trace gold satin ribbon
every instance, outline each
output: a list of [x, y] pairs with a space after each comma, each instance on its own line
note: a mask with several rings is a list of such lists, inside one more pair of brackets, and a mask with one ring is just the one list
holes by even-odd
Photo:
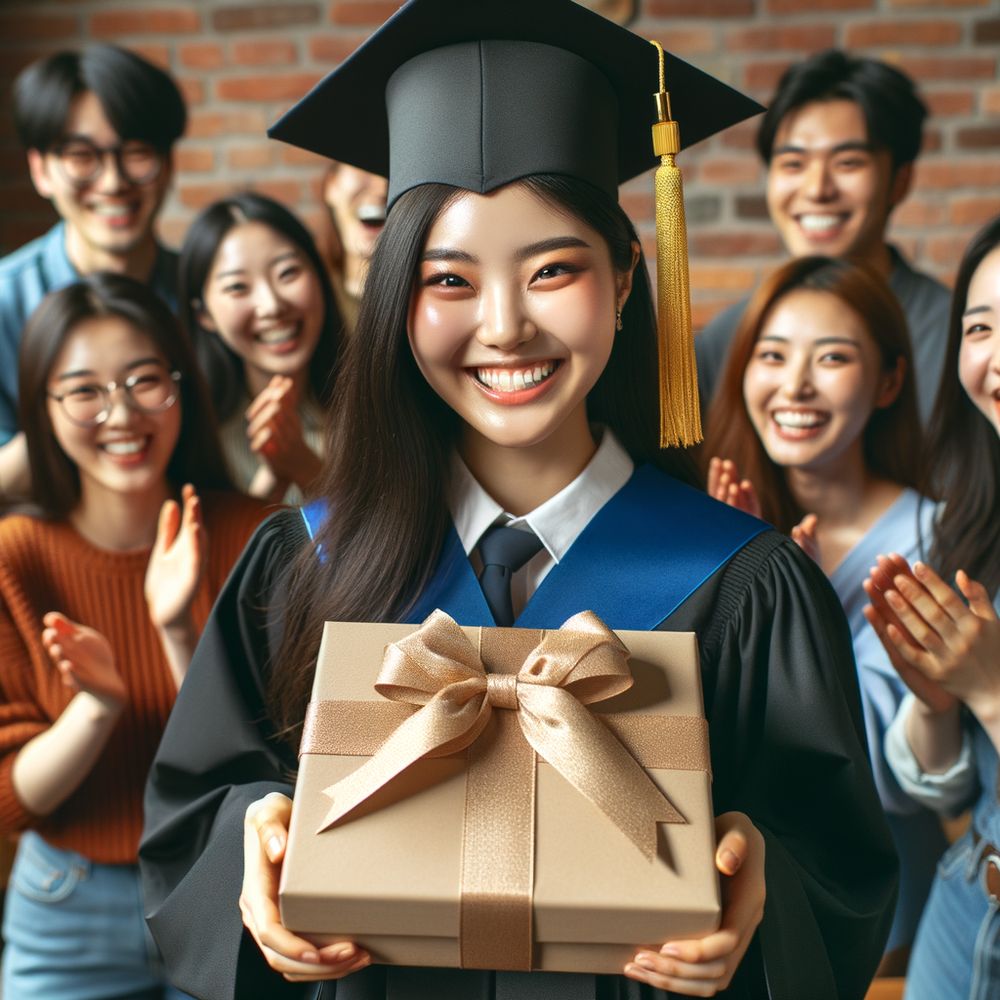
[[322, 792], [333, 802], [317, 832], [325, 831], [420, 758], [450, 755], [471, 745], [483, 733], [495, 707], [513, 711], [525, 739], [534, 751], [607, 816], [650, 862], [656, 855], [656, 824], [687, 822], [615, 736], [584, 706], [613, 697], [632, 686], [627, 647], [591, 611], [572, 616], [558, 631], [546, 631], [516, 675], [487, 674], [480, 655], [459, 626], [445, 613], [436, 609], [419, 629], [388, 647], [374, 688], [388, 700], [422, 706], [404, 720], [373, 756], [354, 772]]

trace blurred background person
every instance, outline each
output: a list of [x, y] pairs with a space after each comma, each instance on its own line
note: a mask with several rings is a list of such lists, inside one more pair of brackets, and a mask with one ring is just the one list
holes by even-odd
[[350, 165], [333, 162], [324, 177], [322, 187], [326, 211], [320, 242], [329, 263], [331, 277], [339, 309], [348, 333], [355, 329], [363, 282], [374, 244], [384, 225], [386, 213], [387, 179]]
[[225, 456], [238, 487], [260, 498], [298, 502], [319, 473], [324, 445], [325, 409], [329, 400], [343, 325], [326, 270], [309, 232], [290, 211], [269, 198], [248, 191], [209, 205], [194, 221], [183, 244], [180, 267], [181, 314], [212, 390]]
[[21, 495], [28, 489], [26, 448], [17, 417], [17, 360], [22, 328], [45, 294], [100, 270], [121, 273], [146, 283], [172, 306], [176, 303], [176, 255], [158, 244], [153, 228], [173, 175], [173, 147], [184, 131], [187, 118], [184, 100], [173, 78], [137, 54], [115, 46], [103, 44], [49, 56], [28, 66], [15, 82], [13, 107], [16, 130], [27, 157], [31, 181], [39, 194], [50, 201], [61, 219], [50, 231], [0, 260], [0, 447], [0, 495]]

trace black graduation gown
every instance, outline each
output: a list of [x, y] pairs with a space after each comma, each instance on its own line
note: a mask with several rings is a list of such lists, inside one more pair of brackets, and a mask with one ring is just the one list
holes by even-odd
[[[690, 594], [658, 627], [698, 633], [711, 747], [714, 812], [746, 812], [765, 837], [767, 900], [764, 919], [725, 997], [782, 1000], [861, 1000], [880, 957], [891, 921], [896, 895], [896, 860], [872, 780], [866, 751], [850, 636], [839, 602], [821, 571], [785, 537], [767, 530], [751, 540]], [[298, 512], [287, 510], [262, 525], [221, 592], [178, 698], [151, 773], [146, 799], [146, 829], [140, 855], [149, 924], [175, 985], [205, 1000], [333, 1000], [662, 1000], [667, 994], [622, 977], [373, 967], [323, 987], [289, 983], [269, 969], [242, 923], [237, 903], [242, 877], [242, 828], [246, 806], [273, 790], [291, 795], [295, 756], [271, 734], [263, 699], [270, 656], [281, 642], [274, 583], [308, 537]]]

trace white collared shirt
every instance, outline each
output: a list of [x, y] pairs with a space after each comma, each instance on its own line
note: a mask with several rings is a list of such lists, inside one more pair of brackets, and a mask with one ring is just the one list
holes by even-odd
[[558, 564], [593, 517], [628, 481], [634, 470], [634, 463], [611, 431], [604, 428], [599, 446], [587, 466], [573, 481], [554, 496], [524, 516], [516, 517], [505, 511], [483, 488], [458, 456], [454, 455], [449, 505], [456, 531], [477, 575], [483, 569], [477, 546], [484, 533], [496, 523], [534, 532], [543, 544], [542, 550], [513, 575], [511, 587], [514, 612], [517, 616], [550, 570]]

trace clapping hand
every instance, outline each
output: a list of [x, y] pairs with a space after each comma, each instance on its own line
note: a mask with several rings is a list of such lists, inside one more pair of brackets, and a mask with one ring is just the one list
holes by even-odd
[[985, 588], [961, 570], [955, 576], [961, 596], [925, 564], [918, 562], [911, 568], [903, 557], [895, 554], [880, 558], [863, 586], [872, 603], [865, 610], [865, 616], [878, 634], [900, 676], [917, 696], [935, 712], [950, 710], [958, 700], [965, 703], [981, 719], [994, 716], [1000, 706], [1000, 623]]
[[306, 443], [298, 410], [299, 394], [292, 377], [275, 374], [264, 389], [252, 402], [246, 411], [248, 440], [252, 451], [260, 456], [278, 480], [284, 483], [295, 483], [304, 491], [320, 471], [320, 461]]
[[732, 460], [713, 457], [710, 461], [708, 475], [707, 492], [711, 497], [759, 518], [761, 517], [761, 506], [752, 482], [745, 478], [741, 479], [736, 465]]
[[817, 535], [818, 517], [810, 513], [805, 516], [800, 523], [791, 529], [791, 539], [808, 555], [817, 563], [820, 563], [820, 550]]
[[83, 691], [122, 705], [127, 699], [127, 692], [123, 681], [117, 670], [113, 652], [107, 639], [95, 629], [76, 623], [61, 613], [51, 612], [43, 616], [42, 644], [61, 676], [62, 683], [76, 691]]
[[146, 572], [144, 591], [152, 623], [160, 629], [167, 630], [179, 627], [190, 627], [190, 609], [203, 575], [206, 558], [207, 541], [199, 499], [192, 485], [187, 484], [182, 489], [182, 506], [173, 500], [168, 500], [161, 509], [156, 537]]

